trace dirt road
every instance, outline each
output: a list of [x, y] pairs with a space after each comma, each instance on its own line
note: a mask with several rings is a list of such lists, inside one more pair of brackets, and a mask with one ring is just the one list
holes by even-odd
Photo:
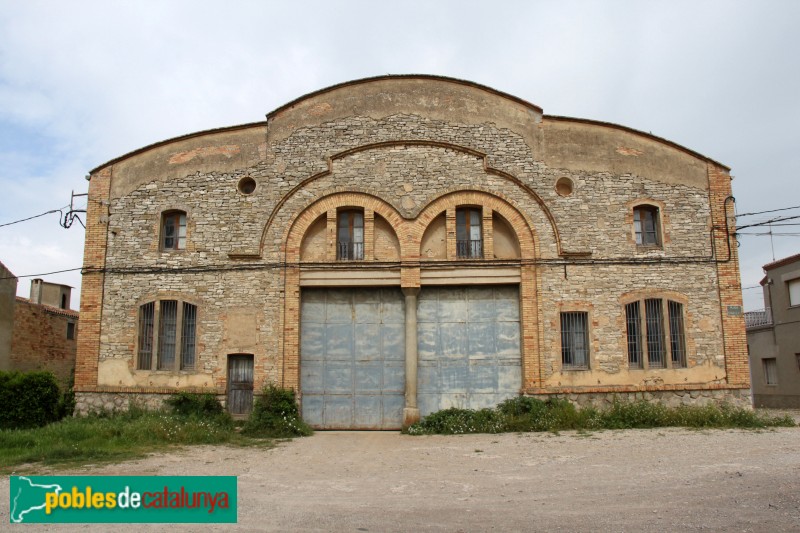
[[[193, 448], [115, 465], [75, 469], [58, 473], [79, 475], [238, 475], [239, 523], [235, 526], [170, 525], [170, 531], [492, 531], [800, 531], [800, 427], [757, 432], [737, 430], [694, 431], [681, 429], [609, 431], [592, 433], [530, 434], [412, 437], [390, 432], [318, 432], [315, 436], [284, 443], [272, 450], [220, 447]], [[84, 525], [26, 526], [25, 531], [164, 531], [165, 525]], [[0, 482], [0, 530], [24, 528], [8, 524], [8, 477]]]

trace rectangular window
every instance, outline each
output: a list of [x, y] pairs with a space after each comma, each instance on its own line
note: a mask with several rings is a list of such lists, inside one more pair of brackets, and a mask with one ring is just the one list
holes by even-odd
[[683, 314], [683, 304], [672, 301], [668, 301], [668, 309], [670, 333], [670, 346], [672, 366], [676, 368], [686, 367], [686, 361], [685, 338]]
[[561, 320], [562, 367], [565, 369], [577, 369], [581, 370], [589, 368], [588, 316], [587, 312], [562, 312], [560, 316]]
[[777, 385], [778, 381], [776, 358], [766, 358], [762, 360], [765, 382], [768, 385]]
[[162, 248], [165, 250], [172, 250], [185, 249], [186, 239], [186, 214], [182, 212], [172, 212], [163, 215], [162, 240]]
[[174, 369], [177, 335], [177, 301], [173, 300], [164, 300], [160, 302], [159, 328], [157, 368], [160, 370]]
[[194, 369], [195, 363], [195, 348], [196, 326], [196, 306], [188, 303], [183, 303], [181, 346], [181, 369]]
[[660, 246], [658, 226], [658, 208], [654, 206], [645, 205], [634, 207], [634, 225], [636, 244], [644, 246]]
[[800, 306], [800, 279], [794, 279], [787, 282], [789, 293], [789, 298], [790, 306]]
[[456, 210], [456, 245], [458, 258], [483, 258], [482, 243], [482, 217], [480, 208], [465, 208]]
[[66, 336], [68, 340], [74, 340], [75, 338], [75, 323], [69, 322], [67, 324]]
[[646, 328], [648, 361], [649, 368], [665, 368], [665, 354], [662, 301], [659, 297], [658, 299], [645, 299]]
[[638, 301], [629, 303], [625, 306], [626, 312], [627, 339], [629, 366], [632, 368], [642, 368], [643, 364], [642, 351], [642, 340], [640, 310], [640, 305]]
[[155, 303], [151, 302], [140, 306], [139, 312], [138, 352], [137, 357], [137, 369], [144, 370], [148, 370], [152, 367], [153, 344], [153, 337], [154, 315]]
[[364, 260], [364, 223], [363, 212], [358, 210], [343, 210], [338, 212], [337, 221], [337, 259], [342, 260]]

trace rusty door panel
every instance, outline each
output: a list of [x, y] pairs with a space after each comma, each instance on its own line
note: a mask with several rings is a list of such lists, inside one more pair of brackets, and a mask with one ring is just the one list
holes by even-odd
[[504, 400], [518, 395], [521, 385], [521, 361], [518, 286], [493, 286], [489, 287], [451, 287], [425, 288], [421, 291], [418, 302], [418, 402], [422, 416], [451, 407], [476, 409], [493, 406]]
[[399, 289], [309, 289], [303, 291], [301, 307], [301, 333], [300, 338], [302, 409], [304, 420], [316, 429], [400, 429], [402, 422], [402, 411], [404, 406], [405, 360], [404, 299]]

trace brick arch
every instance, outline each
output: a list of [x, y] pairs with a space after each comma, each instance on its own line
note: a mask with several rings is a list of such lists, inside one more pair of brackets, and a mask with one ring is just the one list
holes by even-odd
[[509, 201], [496, 193], [492, 193], [475, 189], [446, 192], [427, 204], [416, 218], [409, 232], [409, 237], [414, 239], [414, 244], [418, 253], [420, 247], [423, 234], [433, 220], [443, 212], [450, 208], [465, 205], [480, 205], [497, 212], [507, 221], [516, 234], [520, 247], [521, 259], [533, 259], [539, 256], [538, 240], [532, 220], [524, 212]]
[[[333, 174], [335, 161], [342, 159], [356, 153], [389, 147], [400, 146], [425, 146], [442, 148], [470, 155], [480, 159], [485, 173], [503, 178], [519, 187], [523, 193], [537, 203], [543, 214], [550, 223], [558, 253], [562, 254], [561, 241], [557, 225], [554, 217], [547, 205], [534, 189], [517, 177], [507, 172], [491, 166], [488, 160], [488, 154], [475, 149], [444, 141], [432, 140], [397, 139], [361, 145], [338, 152], [325, 158], [327, 166], [325, 170], [304, 178], [287, 193], [279, 199], [269, 216], [265, 224], [260, 245], [260, 252], [262, 253], [267, 233], [272, 226], [278, 214], [287, 202], [299, 192], [315, 181]], [[498, 193], [489, 193], [498, 197]], [[377, 193], [372, 193], [377, 197]], [[529, 224], [530, 229], [533, 225]]]
[[387, 202], [374, 195], [367, 193], [349, 191], [351, 192], [334, 192], [316, 200], [296, 214], [289, 223], [281, 241], [281, 253], [285, 255], [286, 261], [290, 263], [299, 261], [301, 243], [307, 231], [316, 220], [330, 210], [342, 207], [359, 207], [371, 210], [388, 221], [400, 243], [402, 257], [407, 256], [410, 240], [406, 234], [407, 228], [402, 217], [396, 209]]

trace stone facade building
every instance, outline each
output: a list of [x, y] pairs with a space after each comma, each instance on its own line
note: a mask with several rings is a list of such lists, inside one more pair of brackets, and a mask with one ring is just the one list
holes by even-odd
[[663, 139], [614, 124], [546, 115], [535, 104], [475, 83], [432, 76], [385, 76], [346, 83], [303, 96], [268, 114], [267, 121], [197, 133], [155, 144], [110, 161], [91, 172], [76, 384], [79, 412], [124, 405], [132, 398], [153, 406], [176, 390], [211, 391], [227, 399], [231, 412], [247, 411], [253, 395], [267, 382], [297, 389], [306, 421], [319, 428], [394, 428], [448, 406], [483, 407], [517, 395], [565, 396], [577, 402], [602, 402], [614, 397], [642, 397], [672, 404], [725, 400], [749, 405], [749, 379], [729, 171], [724, 165]]
[[757, 311], [745, 313], [748, 348], [751, 366], [753, 400], [756, 407], [800, 408], [800, 253], [768, 264], [763, 267], [765, 275], [761, 282], [763, 292], [765, 308]]

